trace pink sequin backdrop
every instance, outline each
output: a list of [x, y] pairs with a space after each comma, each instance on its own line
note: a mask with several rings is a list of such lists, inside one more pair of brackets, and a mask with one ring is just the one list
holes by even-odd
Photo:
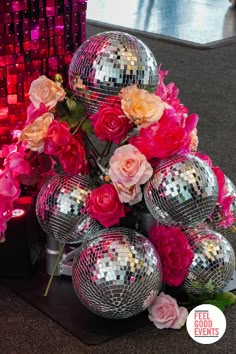
[[66, 84], [68, 67], [73, 54], [81, 43], [86, 39], [86, 0], [21, 0], [17, 1], [9, 0], [0, 0], [0, 145], [6, 141], [12, 127], [22, 124], [26, 117], [26, 111], [28, 104], [28, 98], [27, 94], [31, 82], [39, 76], [44, 74], [51, 78], [58, 72], [62, 74]]

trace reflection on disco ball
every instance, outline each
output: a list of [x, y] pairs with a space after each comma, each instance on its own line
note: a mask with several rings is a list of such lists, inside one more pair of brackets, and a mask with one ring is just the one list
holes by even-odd
[[157, 163], [154, 169], [153, 177], [146, 183], [144, 190], [144, 194], [146, 205], [153, 216], [162, 224], [173, 226], [185, 227], [194, 226], [205, 220], [215, 207], [218, 195], [218, 186], [215, 175], [207, 164], [195, 156], [189, 154], [185, 155], [177, 155]]
[[157, 86], [158, 80], [158, 70], [156, 61], [150, 49], [141, 41], [134, 36], [123, 32], [113, 31], [115, 32], [104, 32], [91, 37], [78, 48], [73, 57], [69, 69], [69, 83], [70, 87], [75, 93], [78, 99], [84, 106], [88, 114], [92, 114], [97, 112], [98, 106], [107, 96], [115, 96], [120, 92], [121, 88], [135, 84], [140, 88], [148, 88], [154, 92]]
[[90, 218], [85, 210], [84, 210], [86, 197], [90, 191], [94, 188], [90, 180], [87, 176], [68, 176], [60, 174], [57, 174], [50, 179], [41, 189], [38, 195], [36, 203], [36, 214], [39, 222], [43, 230], [50, 236], [62, 243], [78, 243], [92, 236], [97, 231], [101, 229], [101, 227], [94, 219]]
[[91, 311], [103, 317], [115, 319], [127, 318], [136, 315], [144, 310], [148, 307], [160, 290], [162, 278], [162, 269], [159, 256], [150, 241], [145, 237], [139, 233], [133, 230], [119, 227], [119, 228], [106, 229], [97, 233], [94, 238], [84, 242], [74, 260], [72, 274], [73, 283], [75, 291], [81, 302]]
[[221, 292], [231, 279], [233, 275], [235, 267], [235, 257], [234, 252], [229, 242], [220, 234], [212, 230], [205, 228], [199, 229], [190, 229], [184, 232], [194, 253], [194, 257], [191, 265], [190, 265], [188, 274], [185, 279], [183, 287], [187, 294], [194, 295], [202, 295]]
[[[206, 222], [209, 227], [223, 235], [231, 244], [234, 250], [235, 253], [236, 251], [236, 222], [234, 222], [234, 224], [227, 228], [218, 225], [222, 220], [224, 217], [222, 213], [222, 209], [220, 205], [218, 204], [217, 204], [211, 216], [211, 218], [208, 218]], [[225, 175], [225, 180], [228, 191], [227, 197], [228, 196], [236, 196], [236, 187], [230, 179], [226, 176]], [[234, 218], [236, 219], [236, 197], [232, 202], [230, 209], [232, 213]]]

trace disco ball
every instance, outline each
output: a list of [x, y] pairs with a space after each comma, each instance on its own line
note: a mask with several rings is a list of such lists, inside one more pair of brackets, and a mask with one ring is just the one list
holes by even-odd
[[88, 194], [94, 187], [90, 179], [86, 176], [70, 176], [59, 174], [57, 174], [44, 184], [38, 195], [36, 203], [36, 215], [41, 226], [48, 236], [50, 236], [62, 243], [79, 243], [93, 235], [97, 231], [101, 229], [101, 226], [94, 219], [90, 218], [85, 210], [85, 201]]
[[154, 92], [157, 86], [158, 80], [158, 69], [156, 61], [150, 49], [141, 41], [134, 36], [123, 32], [113, 31], [111, 32], [104, 32], [91, 37], [78, 48], [73, 57], [69, 67], [69, 85], [76, 95], [79, 102], [81, 102], [89, 115], [97, 112], [99, 104], [108, 96], [115, 96], [120, 92], [121, 88], [136, 84], [139, 88], [148, 89]]
[[194, 295], [205, 295], [222, 291], [231, 279], [233, 275], [235, 267], [235, 256], [231, 245], [222, 235], [212, 230], [205, 228], [199, 229], [190, 229], [184, 232], [194, 253], [194, 257], [192, 263], [189, 268], [189, 270], [184, 282], [183, 287], [187, 294]]
[[144, 194], [146, 205], [153, 216], [162, 224], [170, 226], [188, 227], [197, 225], [200, 222], [204, 221], [213, 210], [216, 204], [218, 195], [218, 186], [215, 175], [207, 164], [195, 156], [188, 154], [186, 155], [176, 155], [156, 163], [153, 175], [150, 180], [146, 183], [144, 190]]
[[[234, 250], [235, 253], [236, 251], [236, 222], [234, 222], [234, 224], [229, 227], [225, 228], [223, 226], [219, 226], [220, 221], [222, 221], [222, 210], [221, 205], [217, 204], [211, 216], [211, 217], [206, 220], [207, 224], [209, 227], [223, 235], [231, 244]], [[228, 191], [228, 196], [232, 195], [236, 197], [236, 187], [230, 179], [226, 176], [225, 175], [225, 180]], [[236, 198], [235, 198], [232, 203], [230, 209], [230, 210], [236, 220]]]
[[106, 229], [99, 232], [95, 235], [95, 238], [85, 241], [80, 248], [74, 260], [72, 271], [72, 276], [74, 288], [77, 295], [81, 302], [92, 312], [103, 317], [113, 319], [120, 319], [134, 316], [146, 309], [160, 290], [162, 279], [162, 269], [159, 257], [154, 247], [148, 239], [139, 233], [130, 229], [120, 227], [118, 228]]

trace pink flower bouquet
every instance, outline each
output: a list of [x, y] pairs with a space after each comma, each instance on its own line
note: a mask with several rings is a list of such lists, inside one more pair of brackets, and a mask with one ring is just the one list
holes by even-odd
[[[230, 208], [235, 197], [228, 196], [224, 175], [218, 167], [213, 166], [209, 157], [197, 152], [198, 142], [197, 130], [198, 116], [190, 113], [178, 98], [179, 91], [173, 82], [165, 85], [164, 81], [167, 71], [163, 72], [159, 66], [159, 82], [155, 93], [151, 93], [134, 85], [121, 89], [119, 96], [106, 97], [93, 116], [87, 117], [84, 109], [73, 96], [71, 92], [64, 90], [59, 74], [54, 81], [42, 76], [32, 82], [29, 92], [30, 104], [26, 123], [22, 130], [14, 131], [12, 144], [3, 146], [0, 152], [2, 164], [0, 170], [0, 234], [3, 242], [8, 220], [12, 217], [15, 200], [20, 196], [22, 185], [34, 185], [37, 194], [48, 177], [58, 173], [73, 175], [88, 174], [95, 178], [98, 186], [89, 193], [85, 202], [85, 211], [105, 228], [119, 225], [130, 209], [141, 210], [143, 199], [143, 188], [153, 175], [153, 160], [167, 159], [177, 154], [193, 154], [206, 162], [215, 174], [219, 188], [218, 202], [224, 215], [221, 225], [227, 227], [236, 222]], [[170, 286], [177, 287], [182, 285], [194, 256], [193, 252], [182, 230], [176, 227], [168, 227], [159, 224], [151, 230], [149, 237], [161, 258], [165, 283]], [[175, 299], [161, 292], [153, 301], [149, 308], [149, 317], [157, 328], [181, 328], [186, 321], [187, 310], [178, 306]], [[99, 153], [95, 141], [105, 143], [104, 149]]]

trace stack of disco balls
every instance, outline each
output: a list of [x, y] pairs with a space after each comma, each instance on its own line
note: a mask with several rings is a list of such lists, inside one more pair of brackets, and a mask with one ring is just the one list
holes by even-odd
[[[163, 288], [163, 271], [160, 257], [149, 239], [137, 231], [122, 227], [104, 229], [87, 215], [84, 207], [87, 194], [95, 187], [89, 177], [56, 175], [45, 184], [37, 199], [37, 213], [39, 221], [46, 233], [62, 243], [81, 243], [72, 266], [72, 278], [75, 291], [82, 304], [95, 314], [112, 319], [122, 319], [137, 315], [148, 307]], [[144, 187], [144, 197], [147, 208], [158, 224], [178, 227], [183, 230], [194, 253], [194, 257], [182, 286], [187, 294], [194, 295], [212, 294], [222, 291], [232, 277], [235, 267], [235, 257], [233, 249], [221, 229], [217, 229], [217, 224], [209, 220], [209, 215], [220, 214], [217, 208], [218, 188], [216, 177], [210, 167], [196, 156], [188, 154], [171, 157], [153, 164], [154, 173]], [[155, 91], [158, 81], [158, 73], [156, 60], [147, 46], [135, 37], [122, 32], [106, 32], [91, 37], [76, 51], [70, 65], [69, 72], [70, 86], [79, 100], [85, 107], [89, 116], [97, 111], [99, 105], [106, 97], [117, 95], [122, 87], [135, 84], [141, 88]], [[235, 188], [232, 183], [231, 187], [230, 193], [235, 193]]]

